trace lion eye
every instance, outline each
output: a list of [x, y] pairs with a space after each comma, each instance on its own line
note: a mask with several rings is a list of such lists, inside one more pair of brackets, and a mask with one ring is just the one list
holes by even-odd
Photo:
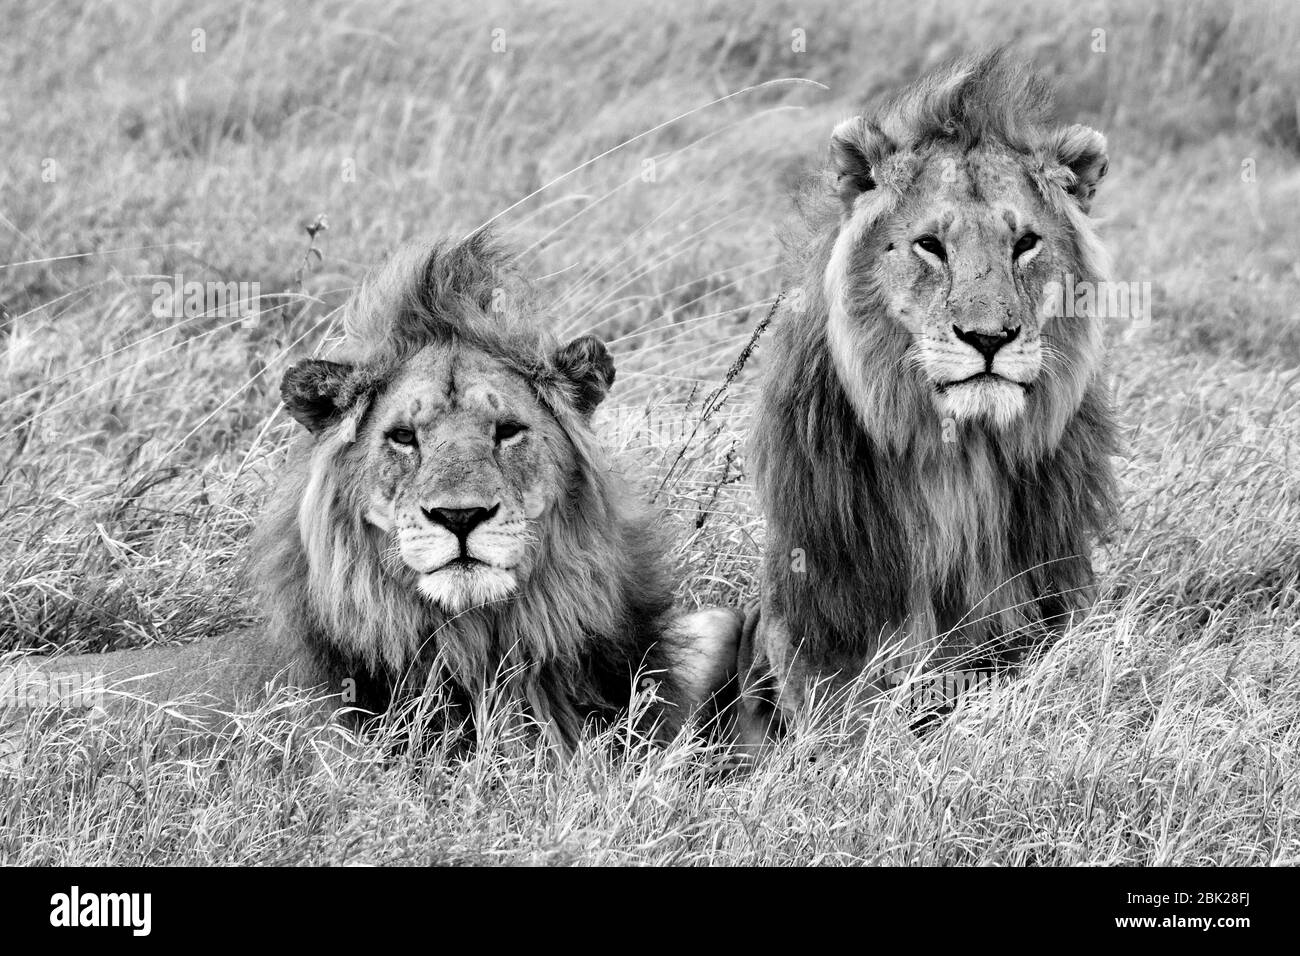
[[922, 251], [943, 261], [947, 259], [946, 252], [942, 243], [936, 236], [930, 235], [925, 235], [914, 240], [914, 245]]
[[1040, 236], [1031, 232], [1025, 234], [1018, 239], [1013, 249], [1013, 259], [1018, 259], [1037, 248], [1040, 242]]
[[414, 431], [408, 428], [399, 427], [390, 430], [386, 435], [387, 439], [395, 444], [403, 446], [414, 446], [417, 440]]
[[516, 421], [505, 421], [497, 424], [495, 430], [495, 441], [499, 444], [506, 441], [527, 430], [527, 426], [520, 422]]

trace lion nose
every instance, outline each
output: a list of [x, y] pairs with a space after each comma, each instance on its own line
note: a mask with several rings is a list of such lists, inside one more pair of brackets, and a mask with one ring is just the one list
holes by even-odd
[[975, 331], [968, 331], [954, 325], [953, 330], [958, 339], [972, 346], [984, 357], [987, 362], [991, 363], [997, 351], [1017, 337], [1020, 331], [1020, 327], [1006, 328], [997, 333], [991, 334]]
[[447, 528], [463, 543], [477, 526], [493, 517], [499, 511], [499, 503], [489, 508], [478, 507], [470, 508], [422, 508], [425, 517], [434, 524]]

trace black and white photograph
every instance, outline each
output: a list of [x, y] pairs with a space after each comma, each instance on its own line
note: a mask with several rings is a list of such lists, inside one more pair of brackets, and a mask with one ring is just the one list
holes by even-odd
[[663, 867], [1142, 868], [1146, 875], [1072, 913], [1119, 937], [1152, 926], [1240, 936], [1254, 916], [1245, 869], [1300, 865], [1300, 6], [1290, 0], [563, 2], [5, 0], [0, 52], [0, 865], [74, 873], [21, 918], [51, 928], [147, 937], [163, 903], [113, 887], [115, 868]]

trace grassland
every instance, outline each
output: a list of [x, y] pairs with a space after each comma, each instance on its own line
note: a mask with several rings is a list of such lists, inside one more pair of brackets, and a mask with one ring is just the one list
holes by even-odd
[[[776, 233], [798, 172], [821, 153], [828, 129], [866, 99], [959, 52], [1009, 42], [1057, 82], [1062, 115], [1106, 130], [1112, 165], [1097, 210], [1121, 280], [1153, 284], [1151, 323], [1110, 330], [1114, 387], [1125, 425], [1122, 523], [1100, 554], [1104, 593], [1096, 611], [1019, 680], [917, 738], [903, 714], [883, 713], [852, 746], [827, 730], [795, 736], [749, 774], [720, 776], [696, 744], [616, 758], [598, 742], [568, 764], [506, 738], [462, 762], [343, 753], [322, 770], [313, 753], [332, 739], [304, 729], [289, 701], [272, 702], [210, 750], [182, 754], [158, 745], [157, 720], [32, 725], [13, 770], [0, 778], [0, 863], [323, 863], [327, 862], [1264, 864], [1300, 862], [1300, 228], [1300, 17], [1286, 4], [935, 3], [593, 4], [376, 4], [328, 0], [269, 8], [211, 3], [12, 3], [0, 41], [0, 125], [6, 132], [0, 182], [0, 651], [115, 648], [197, 640], [255, 621], [241, 578], [243, 546], [292, 428], [275, 404], [285, 364], [332, 344], [339, 306], [366, 266], [409, 235], [465, 233], [493, 217], [553, 302], [558, 327], [603, 335], [619, 358], [620, 378], [602, 427], [679, 530], [683, 605], [752, 600], [762, 536], [743, 463], [748, 401], [768, 356], [761, 345], [673, 474], [664, 473], [780, 287]], [[154, 315], [152, 283], [179, 274], [186, 280], [259, 283], [269, 310], [256, 321]], [[303, 227], [324, 213], [330, 227], [310, 240]]]

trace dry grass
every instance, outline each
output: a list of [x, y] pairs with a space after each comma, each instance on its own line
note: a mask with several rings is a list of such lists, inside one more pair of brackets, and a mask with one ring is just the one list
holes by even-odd
[[[917, 739], [900, 713], [885, 712], [851, 739], [824, 727], [797, 735], [748, 775], [719, 776], [695, 744], [616, 757], [599, 742], [567, 765], [508, 736], [461, 764], [432, 755], [384, 763], [372, 749], [316, 760], [333, 737], [307, 729], [290, 700], [268, 703], [210, 750], [163, 744], [153, 716], [92, 729], [75, 722], [30, 727], [18, 772], [0, 779], [0, 861], [11, 863], [599, 862], [1300, 863], [1300, 395], [1298, 111], [1300, 21], [1287, 4], [1017, 4], [783, 5], [739, 13], [720, 4], [451, 6], [408, 3], [378, 15], [358, 0], [328, 0], [277, 14], [219, 4], [18, 4], [0, 38], [7, 151], [0, 175], [0, 335], [0, 649], [105, 648], [200, 639], [252, 620], [240, 583], [241, 551], [290, 427], [275, 411], [275, 387], [287, 361], [330, 346], [336, 309], [365, 266], [403, 237], [429, 232], [461, 234], [494, 216], [554, 300], [559, 327], [603, 334], [620, 360], [620, 379], [603, 427], [679, 525], [685, 604], [751, 600], [763, 528], [751, 506], [742, 457], [747, 402], [766, 356], [761, 346], [703, 428], [700, 412], [779, 291], [774, 234], [792, 178], [860, 99], [972, 46], [1013, 41], [1058, 80], [1064, 113], [1107, 129], [1113, 160], [1099, 210], [1123, 280], [1152, 282], [1157, 299], [1150, 328], [1115, 328], [1115, 386], [1128, 430], [1123, 524], [1102, 555], [1105, 595], [1096, 613], [1019, 680]], [[219, 317], [154, 318], [151, 282], [178, 272], [186, 279], [261, 282], [263, 293], [288, 292], [254, 324]], [[557, 181], [589, 158], [738, 89], [794, 76], [817, 82], [775, 82], [687, 115]], [[330, 224], [311, 259], [302, 225], [324, 212]], [[806, 30], [806, 53], [791, 51], [793, 29]]]

